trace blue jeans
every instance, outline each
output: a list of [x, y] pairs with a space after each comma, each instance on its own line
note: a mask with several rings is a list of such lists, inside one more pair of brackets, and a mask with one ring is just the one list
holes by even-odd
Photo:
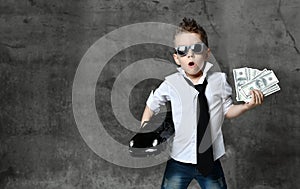
[[161, 189], [186, 189], [193, 179], [194, 179], [198, 182], [201, 187], [201, 189], [227, 189], [227, 187], [223, 171], [221, 164], [219, 160], [214, 161], [214, 166], [212, 171], [208, 176], [204, 176], [197, 170], [196, 165], [192, 164], [184, 163], [179, 162], [173, 159], [169, 159], [171, 160], [168, 160], [162, 183]]

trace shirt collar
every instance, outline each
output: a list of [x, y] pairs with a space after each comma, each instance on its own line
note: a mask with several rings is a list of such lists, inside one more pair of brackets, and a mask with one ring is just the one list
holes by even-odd
[[[213, 64], [209, 62], [205, 62], [203, 68], [202, 67], [203, 74], [197, 82], [197, 84], [203, 84], [204, 81], [207, 75], [207, 73], [211, 68], [212, 66], [213, 68]], [[180, 67], [176, 69], [180, 72], [179, 73], [181, 74], [186, 78], [190, 80], [191, 81], [192, 81], [186, 74], [184, 70]]]

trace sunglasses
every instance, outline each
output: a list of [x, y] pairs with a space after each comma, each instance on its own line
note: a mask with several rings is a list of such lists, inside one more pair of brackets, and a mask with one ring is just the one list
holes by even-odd
[[199, 54], [201, 54], [204, 50], [206, 46], [205, 45], [204, 43], [197, 43], [189, 46], [179, 46], [175, 48], [176, 53], [180, 56], [182, 56], [182, 57], [187, 55], [190, 48], [194, 53]]

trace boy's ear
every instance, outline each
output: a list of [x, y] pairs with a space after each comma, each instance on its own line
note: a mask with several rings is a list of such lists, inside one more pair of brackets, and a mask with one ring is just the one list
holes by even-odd
[[178, 56], [175, 52], [173, 55], [174, 60], [176, 63], [176, 64], [180, 66], [180, 63], [178, 59]]
[[209, 57], [211, 52], [210, 48], [208, 48], [206, 53], [205, 54], [205, 60], [208, 60]]

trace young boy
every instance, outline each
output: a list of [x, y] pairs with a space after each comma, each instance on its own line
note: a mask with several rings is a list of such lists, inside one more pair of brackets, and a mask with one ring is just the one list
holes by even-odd
[[224, 73], [210, 71], [212, 64], [207, 61], [210, 51], [207, 36], [205, 30], [193, 19], [184, 18], [177, 31], [174, 38], [175, 51], [173, 57], [177, 65], [179, 65], [178, 72], [166, 77], [165, 81], [153, 92], [149, 95], [141, 122], [143, 126], [144, 121], [149, 121], [152, 116], [159, 111], [160, 105], [164, 105], [166, 101], [171, 101], [171, 106], [175, 130], [170, 157], [167, 163], [161, 188], [174, 189], [186, 189], [192, 180], [196, 179], [202, 189], [221, 188], [227, 188], [221, 164], [219, 159], [225, 152], [221, 128], [224, 118], [234, 118], [255, 107], [263, 102], [263, 95], [260, 91], [256, 90], [251, 91], [252, 95], [251, 102], [234, 106], [231, 97], [232, 90], [227, 81]]

